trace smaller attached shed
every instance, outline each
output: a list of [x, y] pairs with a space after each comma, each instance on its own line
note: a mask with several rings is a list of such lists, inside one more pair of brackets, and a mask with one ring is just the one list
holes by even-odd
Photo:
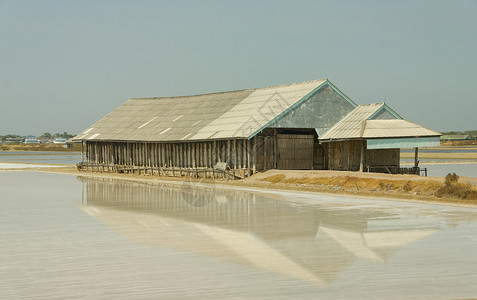
[[[365, 105], [360, 105], [319, 138], [320, 142], [326, 150], [328, 169], [334, 170], [365, 171], [372, 171], [394, 173], [418, 173], [418, 147], [440, 146], [440, 133], [436, 132], [404, 119], [383, 102]], [[400, 148], [415, 148], [416, 154], [414, 169], [406, 170], [400, 167]]]

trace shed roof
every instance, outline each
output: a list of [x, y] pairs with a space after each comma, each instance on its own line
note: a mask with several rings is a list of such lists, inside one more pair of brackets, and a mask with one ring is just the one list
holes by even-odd
[[270, 122], [279, 118], [325, 84], [331, 85], [327, 79], [317, 80], [278, 86], [199, 95], [178, 97], [146, 98], [134, 98], [129, 100], [112, 112], [76, 136], [74, 140], [104, 140], [127, 141], [162, 141], [201, 140], [232, 138], [249, 138], [267, 126]]
[[[374, 104], [360, 105], [341, 120], [320, 137], [321, 141], [343, 140], [350, 139], [394, 138], [401, 137], [431, 137], [440, 136], [441, 134], [409, 121], [403, 119], [384, 103], [372, 103]], [[374, 119], [382, 110], [386, 110], [395, 118]]]

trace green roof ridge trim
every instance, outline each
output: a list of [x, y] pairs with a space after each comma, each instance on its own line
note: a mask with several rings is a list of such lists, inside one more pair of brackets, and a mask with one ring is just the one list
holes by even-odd
[[395, 117], [402, 120], [403, 118], [398, 114], [391, 108], [385, 103], [382, 103], [384, 104], [369, 117], [365, 120], [371, 120], [378, 114], [383, 110], [385, 110], [387, 111]]
[[327, 86], [331, 87], [335, 91], [341, 96], [349, 103], [355, 108], [359, 106], [347, 96], [343, 93], [326, 78], [325, 81], [315, 88], [301, 99], [292, 105], [287, 109], [281, 113], [276, 117], [267, 123], [259, 129], [250, 135], [247, 139], [251, 139], [263, 130], [268, 127], [277, 122], [289, 112], [300, 105], [308, 100], [314, 93], [323, 88]]

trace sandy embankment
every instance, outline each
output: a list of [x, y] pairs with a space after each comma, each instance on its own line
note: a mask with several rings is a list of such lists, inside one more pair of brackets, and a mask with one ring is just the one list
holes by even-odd
[[[434, 177], [426, 177], [411, 175], [395, 175], [376, 173], [367, 173], [336, 171], [316, 171], [270, 170], [263, 173], [259, 173], [244, 180], [219, 180], [187, 178], [188, 181], [195, 182], [210, 183], [227, 186], [285, 190], [352, 195], [371, 197], [381, 197], [415, 201], [428, 201], [444, 203], [471, 205], [477, 205], [477, 200], [466, 200], [455, 198], [439, 198], [435, 196], [436, 191], [444, 185], [444, 178]], [[11, 168], [18, 170], [30, 170], [51, 172], [81, 176], [103, 177], [121, 180], [145, 181], [150, 183], [161, 182], [182, 182], [187, 179], [183, 177], [168, 177], [141, 175], [101, 173], [92, 173], [80, 172], [73, 166], [57, 167], [44, 166], [22, 165], [28, 169]], [[460, 153], [442, 153], [419, 153], [420, 159], [438, 159], [440, 163], [460, 163], [456, 160], [460, 160], [466, 164], [477, 164], [477, 153], [468, 152]], [[461, 177], [458, 182], [473, 186], [474, 190], [477, 186], [477, 178]], [[414, 158], [414, 153], [401, 153], [401, 158]], [[441, 161], [445, 159], [455, 159], [452, 161]]]
[[[193, 183], [197, 182], [225, 187], [246, 188], [308, 192], [383, 198], [446, 204], [477, 206], [477, 199], [470, 200], [448, 197], [439, 198], [435, 196], [436, 191], [444, 185], [444, 178], [409, 175], [396, 175], [376, 173], [366, 173], [339, 171], [308, 171], [270, 170], [263, 173], [259, 173], [249, 178], [242, 180], [207, 179], [197, 178], [152, 176], [148, 175], [80, 172], [75, 167], [66, 167], [62, 168], [42, 168], [37, 171], [66, 174], [80, 176], [87, 176], [122, 180], [146, 182], [151, 184], [168, 182], [177, 184], [182, 183], [186, 180]], [[477, 188], [477, 178], [461, 177], [459, 182], [473, 186], [472, 190]]]

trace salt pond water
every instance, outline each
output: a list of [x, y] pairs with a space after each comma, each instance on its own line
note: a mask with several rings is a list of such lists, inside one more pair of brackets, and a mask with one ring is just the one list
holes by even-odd
[[460, 176], [471, 177], [477, 177], [477, 163], [473, 163], [471, 164], [422, 164], [421, 167], [428, 168], [428, 176], [439, 177], [444, 177], [450, 173], [455, 173]]
[[0, 162], [12, 162], [25, 163], [48, 164], [76, 164], [81, 161], [81, 152], [57, 152], [35, 151], [0, 151]]
[[45, 298], [196, 299], [252, 298], [292, 299], [376, 299], [469, 298], [477, 295], [477, 209], [362, 198], [342, 197], [316, 194], [252, 190], [224, 189], [219, 186], [183, 183], [154, 185], [143, 183], [29, 172], [2, 172], [0, 179], [0, 299]]

